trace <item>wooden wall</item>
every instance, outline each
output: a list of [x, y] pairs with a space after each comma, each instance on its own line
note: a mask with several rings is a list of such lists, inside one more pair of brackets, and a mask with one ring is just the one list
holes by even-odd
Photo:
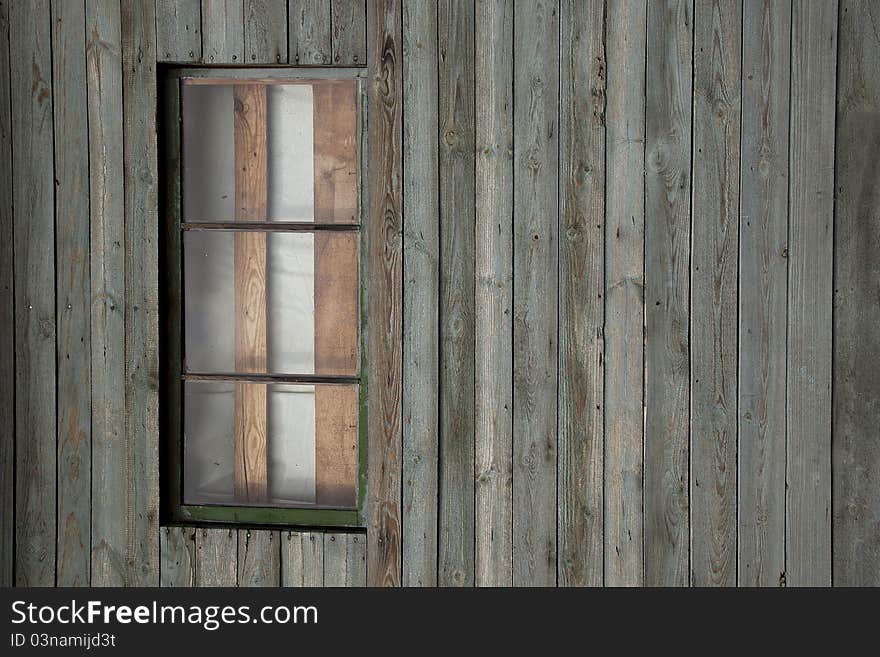
[[[880, 165], [880, 38], [880, 7], [870, 0], [439, 0], [0, 0], [0, 485], [0, 584], [39, 585], [781, 585], [880, 585]], [[369, 502], [366, 534], [159, 526], [158, 334], [160, 195], [156, 138], [157, 63], [369, 66]]]

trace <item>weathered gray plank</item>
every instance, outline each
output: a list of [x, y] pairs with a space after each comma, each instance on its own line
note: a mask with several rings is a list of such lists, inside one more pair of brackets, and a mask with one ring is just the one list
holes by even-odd
[[88, 586], [90, 581], [90, 524], [91, 454], [89, 220], [88, 144], [85, 36], [85, 3], [53, 0], [51, 5], [55, 151], [55, 176], [56, 204], [63, 214], [57, 222], [56, 237], [57, 427], [57, 544], [56, 584], [60, 586]]
[[184, 527], [162, 527], [160, 537], [161, 571], [159, 584], [163, 587], [188, 587], [195, 586], [197, 554], [196, 549], [196, 529]]
[[410, 329], [403, 335], [403, 438], [402, 581], [404, 586], [435, 586], [437, 582], [438, 445], [439, 331], [439, 275], [438, 124], [438, 81], [437, 10], [427, 3], [408, 0], [403, 4], [403, 95], [407, 99], [403, 120], [403, 212], [406, 222], [403, 263], [404, 271], [403, 324]]
[[201, 18], [200, 0], [156, 0], [157, 60], [165, 62], [197, 62], [201, 60], [202, 49]]
[[880, 236], [880, 171], [875, 160], [880, 149], [880, 36], [874, 26], [880, 25], [880, 5], [866, 0], [843, 0], [840, 5], [836, 155], [834, 346], [833, 521], [833, 584], [849, 586], [880, 586], [880, 400], [880, 342], [877, 338], [877, 328], [880, 324]]
[[[332, 18], [332, 33], [331, 37], [332, 57], [333, 64], [339, 66], [366, 66], [366, 6], [364, 0], [332, 0], [331, 14]], [[428, 5], [420, 8], [421, 12], [431, 13], [432, 7]]]
[[561, 3], [560, 114], [559, 270], [558, 435], [558, 583], [562, 586], [601, 586], [603, 582], [603, 476], [604, 429], [603, 414], [603, 371], [605, 180], [605, 92], [606, 82], [604, 0], [565, 0]]
[[474, 9], [472, 0], [441, 0], [438, 5], [439, 98], [438, 111], [440, 230], [440, 372], [439, 403], [440, 416], [439, 509], [439, 549], [438, 582], [445, 586], [472, 586], [474, 579], [474, 307], [475, 218], [474, 121]]
[[202, 0], [201, 11], [202, 51], [202, 61], [207, 64], [238, 64], [245, 63], [244, 56], [244, 0]]
[[261, 586], [279, 586], [281, 582], [281, 549], [279, 532], [266, 530], [238, 530], [238, 586], [242, 587]]
[[776, 586], [785, 581], [785, 395], [788, 204], [788, 129], [791, 4], [770, 0], [747, 0], [743, 6], [742, 154], [740, 210], [739, 385], [739, 415], [738, 584], [745, 586]]
[[125, 380], [124, 190], [123, 183], [122, 69], [119, 3], [109, 0], [87, 0], [87, 74], [89, 126], [90, 238], [92, 425], [92, 586], [121, 586], [125, 581], [125, 559], [126, 485], [124, 464], [126, 455], [124, 386], [119, 383]]
[[831, 583], [831, 418], [832, 292], [835, 92], [836, 74], [837, 0], [825, 2], [797, 2], [792, 5], [792, 26], [789, 207], [790, 211], [789, 234], [787, 404], [787, 466], [786, 583], [795, 586], [823, 586]]
[[328, 66], [331, 62], [331, 0], [289, 0], [288, 17], [289, 22], [288, 33], [289, 45], [288, 50], [290, 63], [302, 65], [324, 64]]
[[644, 200], [645, 144], [645, 96], [646, 0], [628, 0], [608, 3], [606, 18], [607, 87], [606, 125], [605, 321], [604, 401], [605, 435], [604, 546], [605, 584], [612, 586], [640, 586], [644, 581], [643, 558], [643, 446], [644, 252], [645, 211]]
[[[15, 381], [14, 267], [12, 144], [9, 33], [9, 0], [0, 0], [0, 88], [6, 93], [6, 100], [0, 102], [0, 381]], [[0, 391], [0, 587], [11, 587], [14, 583], [14, 546], [15, 524], [14, 496], [15, 492], [14, 474], [15, 468], [15, 386], [5, 384]]]
[[363, 534], [326, 534], [324, 541], [324, 586], [331, 587], [364, 587], [366, 582], [365, 549], [365, 542]]
[[399, 585], [401, 580], [401, 536], [400, 531], [401, 471], [402, 307], [402, 113], [402, 18], [399, 0], [383, 0], [368, 3], [369, 122], [368, 193], [369, 202], [367, 251], [369, 278], [367, 289], [368, 347], [370, 355], [367, 371], [369, 394], [368, 404], [369, 494], [367, 505], [367, 576], [371, 586]]
[[51, 586], [55, 584], [56, 480], [56, 417], [54, 216], [53, 173], [53, 113], [49, 0], [38, 0], [32, 3], [14, 3], [9, 7], [11, 70], [14, 234], [15, 325], [16, 449], [16, 521], [15, 574], [17, 586]]
[[692, 51], [692, 9], [690, 0], [664, 0], [648, 3], [646, 110], [646, 244], [645, 248], [646, 316], [645, 365], [646, 369], [645, 470], [645, 578], [648, 585], [688, 585], [688, 514], [689, 344], [689, 291]]
[[700, 54], [694, 58], [692, 243], [691, 270], [691, 470], [690, 481], [691, 519], [691, 583], [700, 586], [732, 586], [736, 585], [737, 510], [737, 310], [741, 73], [741, 4], [716, 0], [694, 4], [694, 50]]
[[110, 493], [126, 497], [126, 514], [120, 527], [124, 527], [125, 585], [156, 586], [159, 582], [158, 471], [158, 379], [159, 372], [158, 335], [158, 242], [156, 120], [155, 3], [124, 1], [121, 7], [121, 26], [123, 73], [123, 110], [125, 219], [125, 460], [115, 465], [124, 469], [124, 488]]
[[245, 62], [249, 64], [264, 63], [274, 64], [287, 62], [288, 34], [287, 0], [245, 0], [244, 34], [245, 56]]
[[324, 583], [324, 532], [286, 532], [286, 536], [282, 533], [281, 558], [281, 585], [289, 587], [322, 587]]
[[196, 549], [195, 586], [208, 587], [232, 587], [237, 585], [241, 560], [237, 557], [241, 554], [239, 545], [240, 537], [244, 532], [231, 529], [217, 528], [204, 528], [196, 530]]
[[558, 86], [559, 75], [558, 62], [559, 22], [556, 2], [520, 2], [515, 3], [514, 96], [514, 132], [516, 136], [514, 159], [514, 311], [513, 498], [513, 585], [555, 585], [557, 564], [556, 517], [557, 460], [556, 415], [557, 387], [557, 208]]
[[476, 239], [475, 274], [475, 581], [478, 586], [512, 586], [512, 435], [513, 381], [511, 357], [513, 328], [511, 312], [513, 287], [513, 102], [513, 0], [477, 0], [475, 7], [476, 34], [475, 85], [478, 89], [475, 117], [476, 145], [475, 180], [475, 211]]

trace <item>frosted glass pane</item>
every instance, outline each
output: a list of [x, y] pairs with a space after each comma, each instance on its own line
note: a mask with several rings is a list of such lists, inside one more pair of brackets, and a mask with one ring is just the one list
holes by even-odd
[[183, 219], [190, 222], [234, 221], [235, 185], [234, 154], [234, 112], [233, 87], [225, 85], [184, 85], [182, 92], [183, 126]]
[[[356, 505], [357, 418], [357, 386], [268, 384], [266, 402], [269, 499], [259, 504], [275, 506], [331, 505], [341, 507], [352, 507]], [[262, 386], [267, 384], [246, 384], [227, 382], [186, 382], [184, 396], [184, 504], [246, 504], [234, 495], [234, 446], [236, 386]], [[319, 449], [319, 439], [338, 452], [339, 461], [352, 467], [317, 465], [317, 454], [327, 452], [327, 445]], [[322, 396], [336, 401], [330, 414], [323, 410], [320, 418], [316, 418], [316, 408], [320, 409]], [[328, 491], [322, 500], [318, 487]], [[351, 430], [339, 432], [340, 425]], [[340, 390], [351, 394], [339, 395]], [[339, 489], [346, 491], [340, 496]]]
[[[266, 232], [266, 312], [267, 372], [277, 374], [312, 374], [357, 375], [359, 370], [358, 333], [358, 238], [356, 233], [288, 233]], [[185, 366], [187, 372], [226, 373], [235, 372], [235, 231], [198, 230], [184, 232], [185, 325]], [[316, 344], [320, 349], [320, 358], [316, 360]], [[316, 264], [321, 276], [316, 278]], [[316, 337], [316, 325], [321, 329]]]

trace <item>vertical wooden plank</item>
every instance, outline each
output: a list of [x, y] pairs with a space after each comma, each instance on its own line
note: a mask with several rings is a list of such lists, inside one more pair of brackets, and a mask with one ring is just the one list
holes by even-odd
[[249, 64], [265, 63], [274, 64], [286, 63], [288, 59], [287, 55], [288, 39], [287, 30], [288, 26], [287, 5], [286, 0], [245, 0], [244, 29], [245, 62]]
[[281, 535], [281, 585], [288, 587], [324, 587], [324, 532], [287, 532]]
[[301, 65], [331, 65], [331, 0], [289, 0], [288, 11], [288, 35], [289, 43], [288, 50], [290, 63]]
[[60, 586], [88, 586], [90, 581], [91, 398], [90, 393], [90, 327], [88, 133], [87, 110], [85, 39], [85, 1], [69, 2], [52, 0], [52, 44], [55, 150], [55, 178], [56, 204], [63, 214], [57, 222], [55, 255], [56, 263], [57, 401], [57, 566], [56, 583]]
[[369, 386], [368, 412], [369, 494], [367, 509], [367, 571], [369, 585], [399, 585], [401, 578], [400, 511], [401, 491], [402, 258], [402, 97], [402, 18], [399, 0], [377, 0], [368, 4], [369, 113], [368, 230], [369, 237], [367, 294], [368, 298], [369, 353], [367, 379]]
[[439, 328], [439, 260], [438, 125], [438, 80], [437, 9], [428, 3], [406, 0], [403, 4], [403, 96], [406, 100], [403, 123], [403, 213], [406, 220], [403, 261], [404, 274], [403, 325], [409, 327], [403, 336], [403, 454], [402, 565], [404, 586], [433, 586], [437, 585], [438, 451]]
[[691, 502], [691, 581], [694, 585], [734, 586], [736, 582], [737, 519], [737, 304], [740, 142], [741, 35], [742, 23], [741, 4], [715, 0], [695, 4], [694, 27], [694, 57], [692, 242], [691, 271], [691, 365], [691, 469], [689, 494]]
[[202, 0], [201, 11], [202, 41], [202, 61], [207, 64], [238, 64], [245, 63], [244, 56], [244, 0]]
[[[333, 64], [339, 66], [366, 66], [366, 6], [364, 0], [332, 0], [331, 10], [332, 24], [331, 43]], [[422, 9], [427, 13], [432, 13], [429, 6]]]
[[442, 0], [438, 5], [439, 99], [438, 109], [440, 236], [440, 312], [439, 465], [439, 551], [438, 582], [448, 586], [472, 586], [474, 581], [474, 270], [475, 257], [474, 80], [474, 9], [472, 0]]
[[326, 534], [324, 541], [324, 586], [331, 587], [363, 587], [365, 583], [365, 561], [364, 538], [361, 534]]
[[786, 583], [795, 586], [828, 586], [831, 582], [831, 412], [832, 292], [835, 92], [836, 86], [837, 1], [793, 3], [792, 20], [790, 152], [791, 161], [790, 188], [787, 396], [787, 466]]
[[475, 7], [475, 87], [481, 91], [476, 96], [475, 228], [476, 234], [475, 281], [475, 583], [479, 586], [512, 586], [512, 417], [513, 399], [512, 350], [513, 326], [511, 313], [513, 284], [513, 0], [477, 0]]
[[604, 565], [603, 516], [604, 439], [603, 400], [605, 172], [605, 4], [603, 0], [563, 0], [561, 7], [560, 109], [559, 276], [558, 428], [558, 574], [560, 586], [602, 586]]
[[880, 25], [880, 5], [864, 0], [844, 0], [840, 5], [837, 115], [834, 274], [835, 284], [834, 313], [833, 504], [833, 583], [844, 586], [880, 586], [880, 432], [880, 404], [876, 401], [880, 383], [880, 343], [877, 339], [877, 328], [880, 324], [880, 216], [880, 169], [875, 162], [880, 145], [880, 34], [871, 26]]
[[[235, 371], [241, 373], [265, 373], [267, 364], [267, 311], [266, 298], [267, 234], [258, 232], [237, 232], [234, 236]], [[267, 202], [267, 102], [265, 85], [234, 85], [235, 208], [237, 221], [265, 221]], [[267, 385], [237, 383], [235, 387], [234, 486], [236, 500], [259, 503], [268, 499]]]
[[56, 434], [55, 297], [53, 159], [53, 114], [49, 0], [40, 0], [32, 3], [13, 3], [10, 7], [10, 51], [16, 55], [11, 60], [15, 307], [19, 309], [15, 316], [16, 458], [16, 525], [15, 570], [16, 584], [22, 586], [51, 586], [55, 584], [56, 558], [55, 538], [56, 526]]
[[559, 65], [558, 58], [559, 28], [557, 2], [516, 2], [515, 6], [514, 69], [514, 133], [516, 137], [514, 160], [514, 334], [513, 501], [514, 505], [513, 544], [514, 585], [555, 586], [557, 562], [556, 503], [557, 479], [557, 258]]
[[87, 72], [89, 131], [90, 236], [92, 427], [92, 586], [122, 586], [126, 577], [126, 492], [125, 387], [119, 383], [125, 380], [125, 243], [124, 226], [122, 65], [119, 3], [112, 0], [87, 0]]
[[223, 528], [202, 528], [196, 530], [196, 567], [195, 586], [206, 587], [232, 587], [237, 585], [239, 560], [239, 541], [246, 532]]
[[162, 527], [160, 537], [161, 570], [160, 579], [160, 587], [190, 587], [195, 585], [197, 556], [196, 549], [196, 535], [198, 530], [185, 527]]
[[776, 586], [785, 580], [785, 394], [788, 207], [788, 149], [790, 34], [791, 4], [769, 0], [746, 0], [743, 6], [742, 155], [740, 209], [739, 360], [738, 571], [740, 586]]
[[125, 225], [125, 457], [116, 467], [124, 468], [124, 489], [111, 491], [112, 495], [122, 495], [126, 498], [124, 526], [126, 585], [155, 586], [159, 581], [158, 470], [158, 248], [156, 120], [155, 4], [150, 2], [134, 2], [122, 1], [121, 22], [123, 78]]
[[201, 60], [202, 50], [201, 19], [201, 8], [199, 0], [156, 0], [157, 60], [165, 62], [197, 62]]
[[[350, 375], [359, 371], [358, 294], [358, 261], [360, 234], [317, 232], [314, 236], [315, 373], [327, 375]], [[356, 80], [328, 82], [312, 85], [315, 118], [314, 135], [314, 177], [315, 221], [323, 223], [354, 223], [358, 221], [358, 94]], [[316, 467], [316, 500], [319, 505], [357, 507], [358, 426], [350, 420], [357, 416], [358, 392], [354, 386], [326, 386], [315, 387]]]
[[278, 531], [258, 530], [239, 530], [238, 535], [238, 586], [242, 587], [263, 586], [279, 586], [281, 582], [280, 566], [281, 558], [280, 535]]
[[606, 16], [607, 90], [606, 123], [605, 330], [604, 390], [605, 398], [605, 444], [604, 541], [605, 584], [611, 586], [641, 586], [644, 581], [643, 556], [643, 410], [644, 360], [645, 116], [646, 0], [607, 3]]
[[645, 249], [646, 303], [645, 384], [646, 404], [645, 435], [645, 578], [648, 585], [687, 585], [689, 552], [688, 445], [689, 413], [689, 256], [690, 246], [692, 7], [690, 0], [663, 0], [649, 3], [647, 43], [646, 98], [646, 244]]
[[[12, 143], [9, 33], [9, 0], [0, 0], [0, 86], [7, 98], [0, 103], [0, 381], [15, 381], [14, 267]], [[14, 385], [4, 385], [0, 391], [0, 587], [10, 587], [14, 584], [15, 486], [14, 478], [15, 464], [15, 391]]]

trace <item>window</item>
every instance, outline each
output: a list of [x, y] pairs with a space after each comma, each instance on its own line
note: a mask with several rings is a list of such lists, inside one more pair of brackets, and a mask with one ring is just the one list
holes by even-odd
[[174, 70], [166, 84], [165, 157], [168, 163], [167, 229], [164, 250], [167, 265], [165, 354], [168, 393], [163, 396], [169, 436], [167, 491], [171, 520], [359, 526], [365, 477], [360, 294], [361, 266], [360, 178], [363, 93], [359, 72], [276, 69]]

